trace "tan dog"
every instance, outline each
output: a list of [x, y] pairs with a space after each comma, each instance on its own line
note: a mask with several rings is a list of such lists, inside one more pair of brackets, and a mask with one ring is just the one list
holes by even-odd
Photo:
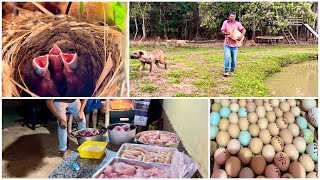
[[151, 73], [152, 69], [152, 64], [154, 63], [156, 64], [158, 68], [160, 68], [159, 63], [164, 64], [166, 70], [167, 68], [167, 63], [164, 59], [164, 51], [160, 50], [161, 49], [157, 49], [150, 52], [145, 51], [141, 50], [138, 50], [134, 52], [131, 56], [131, 59], [138, 59], [141, 61], [140, 70], [141, 71], [145, 66], [145, 64], [149, 64], [150, 66], [149, 74]]

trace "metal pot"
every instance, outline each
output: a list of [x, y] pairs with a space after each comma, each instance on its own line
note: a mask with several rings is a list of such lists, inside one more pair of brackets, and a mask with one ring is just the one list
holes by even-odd
[[80, 130], [76, 132], [74, 136], [76, 137], [79, 145], [80, 145], [84, 142], [89, 140], [92, 141], [102, 141], [102, 137], [103, 135], [107, 130], [106, 128], [99, 129], [99, 134], [95, 136], [86, 137], [78, 136], [77, 137], [78, 133], [85, 131], [92, 130], [97, 130], [93, 128], [85, 128], [87, 129]]
[[115, 145], [121, 145], [124, 143], [129, 143], [133, 142], [136, 134], [136, 130], [138, 128], [134, 125], [130, 124], [130, 130], [128, 131], [116, 131], [112, 129], [117, 126], [122, 126], [127, 124], [129, 123], [116, 123], [108, 126], [108, 135], [110, 143], [114, 144]]

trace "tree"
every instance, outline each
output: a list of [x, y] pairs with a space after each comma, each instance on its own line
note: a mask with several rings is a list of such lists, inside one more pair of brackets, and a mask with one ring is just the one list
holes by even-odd
[[136, 3], [132, 3], [134, 4], [131, 4], [130, 9], [130, 18], [133, 18], [134, 20], [135, 28], [135, 32], [134, 39], [135, 41], [139, 30], [138, 27], [138, 22], [137, 18], [138, 20], [139, 11], [138, 7]]

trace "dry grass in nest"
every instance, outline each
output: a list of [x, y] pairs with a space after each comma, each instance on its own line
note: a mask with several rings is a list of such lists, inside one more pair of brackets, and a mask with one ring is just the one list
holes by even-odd
[[123, 34], [119, 32], [113, 27], [97, 25], [65, 15], [47, 15], [23, 10], [19, 10], [20, 12], [19, 16], [3, 28], [3, 52], [2, 56], [3, 60], [3, 82], [2, 95], [6, 97], [17, 96], [38, 96], [33, 89], [37, 89], [38, 78], [32, 70], [32, 60], [38, 56], [47, 54], [54, 44], [57, 44], [63, 52], [76, 52], [79, 56], [79, 67], [75, 73], [80, 77], [86, 88], [81, 94], [67, 95], [70, 96], [92, 96], [96, 97], [111, 96], [125, 96], [127, 92], [125, 71], [123, 55], [124, 39]]

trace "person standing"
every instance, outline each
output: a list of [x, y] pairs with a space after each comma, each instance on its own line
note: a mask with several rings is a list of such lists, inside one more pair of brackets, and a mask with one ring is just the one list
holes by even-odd
[[88, 100], [84, 109], [85, 114], [86, 118], [86, 123], [87, 123], [86, 125], [89, 129], [90, 121], [90, 113], [91, 115], [91, 116], [93, 124], [93, 128], [97, 129], [97, 121], [98, 111], [101, 107], [101, 100], [99, 99], [88, 99]]
[[[230, 74], [234, 74], [234, 72], [236, 67], [236, 63], [238, 46], [235, 40], [234, 40], [230, 38], [231, 29], [234, 28], [240, 31], [241, 35], [236, 39], [239, 41], [243, 38], [247, 30], [243, 27], [241, 23], [235, 20], [236, 16], [236, 12], [229, 12], [228, 18], [229, 19], [224, 21], [222, 26], [221, 28], [221, 32], [225, 35], [224, 44], [224, 67], [225, 73], [224, 71], [224, 76], [229, 76]], [[230, 57], [231, 59], [231, 70], [230, 67]]]

